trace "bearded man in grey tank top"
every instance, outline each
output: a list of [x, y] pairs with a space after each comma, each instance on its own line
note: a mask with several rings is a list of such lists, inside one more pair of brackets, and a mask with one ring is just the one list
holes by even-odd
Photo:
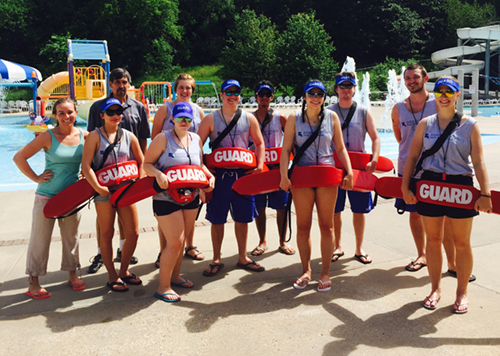
[[[424, 118], [436, 113], [435, 97], [425, 89], [425, 84], [429, 79], [425, 68], [418, 64], [412, 64], [405, 69], [404, 74], [405, 85], [410, 92], [410, 96], [398, 103], [394, 106], [391, 114], [394, 134], [399, 144], [398, 169], [398, 175], [402, 176], [404, 166], [415, 131], [417, 124]], [[425, 247], [426, 249], [425, 235], [421, 216], [417, 213], [414, 205], [407, 205], [406, 209], [410, 214], [409, 223], [416, 247], [418, 256], [405, 267], [406, 271], [415, 272], [426, 266]], [[449, 225], [446, 221], [443, 243], [447, 257], [448, 271], [451, 275], [456, 275], [455, 256], [455, 248], [451, 234], [451, 230]], [[400, 205], [400, 200], [396, 199], [396, 207]], [[471, 281], [476, 278], [471, 275]]]

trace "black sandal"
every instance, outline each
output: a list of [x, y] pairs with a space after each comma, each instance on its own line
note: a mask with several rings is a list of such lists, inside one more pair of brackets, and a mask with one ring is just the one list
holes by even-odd
[[123, 289], [117, 289], [113, 287], [118, 286], [126, 286], [124, 282], [120, 282], [116, 281], [115, 282], [107, 283], [107, 286], [114, 292], [126, 292], [130, 289], [127, 288]]
[[[140, 280], [135, 274], [131, 274], [133, 275], [122, 277], [119, 278], [124, 282], [124, 283], [132, 285], [140, 285], [142, 284], [142, 280]], [[135, 280], [137, 281], [132, 281]]]
[[[198, 249], [197, 251], [197, 246], [190, 246], [185, 248], [185, 256], [190, 258], [196, 261], [201, 261], [205, 259], [204, 255], [202, 258], [198, 258], [198, 256], [202, 254]], [[192, 255], [188, 253], [192, 250], [196, 251], [195, 252], [195, 255]]]
[[157, 259], [155, 263], [155, 267], [158, 268], [160, 268], [160, 265], [161, 251], [158, 255]]

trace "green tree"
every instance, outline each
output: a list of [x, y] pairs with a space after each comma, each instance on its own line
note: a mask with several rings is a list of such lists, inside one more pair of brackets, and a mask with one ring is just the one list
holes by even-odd
[[32, 1], [26, 0], [2, 0], [0, 3], [0, 40], [1, 58], [7, 60], [17, 62], [28, 65], [36, 65], [31, 62], [29, 49], [33, 46], [30, 36], [31, 31], [30, 26], [30, 15], [32, 7]]
[[290, 86], [294, 88], [294, 95], [298, 96], [302, 94], [302, 90], [304, 85], [307, 81], [312, 79], [327, 80], [332, 78], [338, 68], [338, 64], [332, 59], [332, 55], [335, 50], [330, 37], [326, 32], [323, 25], [316, 19], [314, 13], [300, 13], [292, 16], [288, 21], [286, 28], [277, 40], [278, 58], [278, 68], [280, 76], [280, 84], [283, 86]]
[[222, 74], [225, 78], [233, 77], [239, 80], [242, 85], [248, 87], [253, 87], [256, 81], [264, 79], [275, 81], [276, 77], [276, 39], [277, 35], [275, 27], [268, 18], [262, 15], [256, 16], [255, 12], [251, 10], [244, 10], [241, 14], [235, 16], [235, 29], [228, 32], [229, 38], [220, 58], [221, 63], [224, 67]]

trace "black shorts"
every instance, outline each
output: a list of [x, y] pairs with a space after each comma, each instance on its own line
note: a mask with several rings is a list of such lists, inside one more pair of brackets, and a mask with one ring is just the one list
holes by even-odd
[[187, 210], [198, 209], [199, 205], [199, 196], [195, 196], [197, 197], [192, 201], [187, 204], [180, 204], [167, 201], [157, 200], [153, 200], [153, 211], [155, 215], [160, 216], [165, 216], [173, 213], [179, 210]]
[[[421, 202], [419, 201], [416, 205], [416, 210], [420, 215], [430, 217], [437, 217], [446, 216], [450, 218], [460, 219], [473, 217], [480, 214], [474, 209], [466, 209]], [[469, 186], [473, 186], [473, 178], [469, 176], [459, 175], [446, 175], [446, 182]], [[442, 177], [442, 173], [438, 173], [430, 171], [424, 171], [421, 177], [421, 180], [425, 180], [441, 182], [443, 181]]]

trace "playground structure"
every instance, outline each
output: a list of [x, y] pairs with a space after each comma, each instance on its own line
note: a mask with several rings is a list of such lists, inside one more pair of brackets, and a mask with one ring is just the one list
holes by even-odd
[[[485, 98], [489, 98], [490, 81], [500, 86], [500, 78], [491, 75], [491, 58], [498, 55], [498, 60], [497, 75], [500, 76], [500, 24], [477, 28], [465, 28], [457, 29], [458, 42], [458, 46], [434, 52], [431, 57], [432, 62], [445, 68], [442, 70], [428, 73], [430, 80], [434, 80], [443, 75], [450, 75], [459, 76], [461, 70], [465, 74], [470, 74], [476, 69], [480, 71], [484, 69], [484, 74], [480, 77], [484, 79], [483, 93]], [[484, 59], [467, 58], [465, 57], [475, 56], [484, 53]], [[461, 82], [467, 94], [469, 93], [468, 86]], [[433, 83], [428, 83], [427, 89], [432, 91]], [[474, 88], [478, 88], [478, 85], [473, 82]], [[470, 81], [466, 80], [469, 85]]]
[[[4, 60], [0, 60], [0, 114], [4, 111], [3, 105], [6, 88], [13, 87], [31, 87], [33, 95], [33, 102], [36, 102], [37, 88], [36, 86], [37, 82], [42, 80], [42, 75], [37, 69], [25, 65], [19, 64]], [[34, 105], [34, 112], [37, 113], [36, 105]], [[10, 112], [11, 108], [5, 108]]]
[[[98, 40], [74, 40], [68, 39], [68, 58], [67, 71], [60, 72], [52, 75], [40, 84], [38, 91], [38, 95], [44, 102], [46, 107], [51, 100], [63, 97], [69, 97], [80, 102], [98, 100], [106, 97], [109, 89], [110, 58], [106, 41]], [[93, 65], [86, 67], [77, 67], [73, 64], [75, 60], [97, 60], [102, 61], [97, 65]]]

